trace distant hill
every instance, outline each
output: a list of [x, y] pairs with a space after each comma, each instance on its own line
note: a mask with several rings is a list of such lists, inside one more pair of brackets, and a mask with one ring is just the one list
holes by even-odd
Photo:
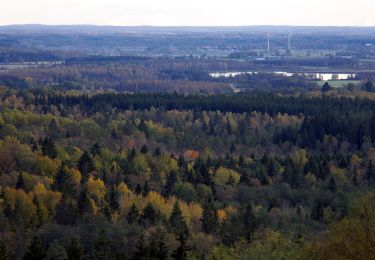
[[267, 25], [261, 26], [223, 26], [211, 27], [203, 26], [199, 27], [185, 26], [180, 27], [138, 26], [107, 26], [85, 25], [52, 25], [30, 24], [26, 24], [24, 25], [14, 25], [0, 26], [0, 33], [10, 34], [25, 33], [58, 33], [67, 34], [86, 33], [90, 34], [97, 33], [101, 34], [134, 33], [167, 34], [186, 33], [231, 33], [229, 32], [238, 33], [264, 32], [279, 33], [286, 33], [290, 31], [294, 33], [332, 33], [355, 34], [360, 34], [367, 33], [375, 34], [375, 27], [339, 27], [329, 26], [325, 27], [317, 26], [271, 26]]

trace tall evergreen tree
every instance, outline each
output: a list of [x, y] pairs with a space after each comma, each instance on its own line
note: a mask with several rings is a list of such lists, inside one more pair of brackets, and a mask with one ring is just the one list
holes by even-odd
[[133, 203], [128, 213], [127, 218], [129, 224], [132, 224], [137, 222], [139, 218], [139, 211], [135, 204]]
[[53, 159], [57, 157], [57, 152], [56, 147], [52, 139], [46, 136], [42, 142], [42, 154], [45, 156], [47, 156]]
[[169, 225], [170, 231], [176, 235], [182, 233], [187, 236], [189, 233], [188, 227], [186, 222], [185, 221], [181, 211], [179, 203], [176, 201], [173, 207], [173, 209], [168, 222], [169, 222]]
[[82, 176], [81, 182], [84, 183], [88, 180], [89, 176], [90, 173], [95, 170], [95, 166], [92, 158], [89, 153], [85, 151], [80, 158], [78, 162], [77, 169], [81, 172]]
[[85, 257], [84, 252], [78, 239], [76, 238], [71, 238], [69, 244], [66, 249], [66, 250], [68, 257], [69, 260], [81, 260], [85, 259]]
[[21, 189], [25, 190], [26, 186], [25, 188], [25, 183], [24, 179], [23, 174], [21, 171], [18, 175], [16, 186], [16, 189]]
[[216, 232], [219, 225], [218, 221], [218, 217], [217, 212], [214, 208], [212, 204], [213, 203], [206, 203], [204, 206], [202, 216], [202, 220], [201, 218], [202, 224], [202, 228], [205, 233], [209, 234], [214, 233]]
[[38, 260], [45, 259], [46, 257], [46, 252], [40, 240], [35, 236], [28, 247], [24, 256], [23, 257], [24, 260]]
[[257, 227], [257, 221], [254, 213], [251, 204], [247, 204], [244, 209], [242, 217], [244, 226], [244, 231], [246, 238], [246, 239], [250, 241], [252, 238], [252, 234], [253, 234]]

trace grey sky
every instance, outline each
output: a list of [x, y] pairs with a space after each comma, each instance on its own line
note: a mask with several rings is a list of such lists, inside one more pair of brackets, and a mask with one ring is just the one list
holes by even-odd
[[216, 0], [117, 0], [0, 0], [0, 25], [33, 23], [46, 24], [86, 24], [109, 25], [174, 25], [178, 26], [185, 25], [275, 25], [334, 25], [375, 26], [375, 0], [358, 0], [354, 1], [344, 0], [232, 0], [228, 1]]

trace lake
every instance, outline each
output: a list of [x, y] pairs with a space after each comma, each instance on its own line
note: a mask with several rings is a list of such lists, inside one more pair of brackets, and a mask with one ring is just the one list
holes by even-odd
[[[269, 73], [273, 73], [278, 75], [282, 75], [286, 77], [290, 77], [297, 74], [306, 76], [308, 79], [313, 80], [321, 80], [325, 81], [334, 80], [346, 80], [354, 78], [357, 74], [349, 73], [326, 73], [304, 72], [297, 72], [299, 73], [291, 72], [279, 71], [275, 71], [273, 72], [266, 72]], [[247, 71], [245, 72], [218, 72], [210, 73], [209, 75], [214, 78], [218, 78], [223, 77], [227, 78], [230, 77], [234, 77], [247, 74], [250, 75], [260, 73], [258, 72], [251, 71]]]

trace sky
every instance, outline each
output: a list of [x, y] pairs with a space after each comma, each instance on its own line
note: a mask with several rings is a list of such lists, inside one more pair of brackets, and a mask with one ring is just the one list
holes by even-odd
[[19, 24], [83, 24], [128, 26], [139, 25], [170, 26], [235, 26], [258, 25], [308, 25], [361, 26], [375, 26], [375, 0], [241, 0], [129, 0], [0, 0], [0, 25]]

